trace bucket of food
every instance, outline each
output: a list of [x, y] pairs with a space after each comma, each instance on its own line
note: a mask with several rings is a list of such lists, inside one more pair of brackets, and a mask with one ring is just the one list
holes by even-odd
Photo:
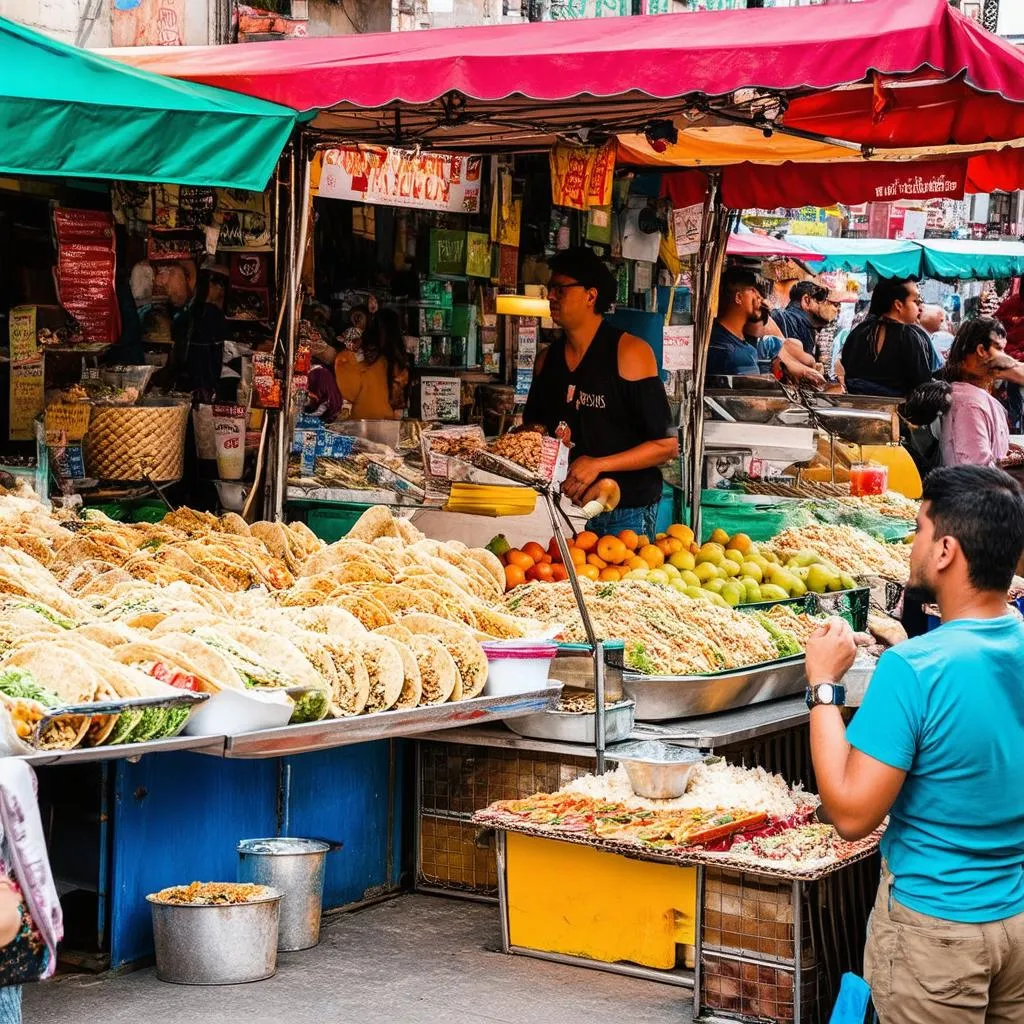
[[279, 889], [263, 885], [210, 882], [194, 882], [188, 885], [174, 886], [146, 896], [152, 910], [157, 977], [164, 982], [192, 985], [222, 985], [246, 983], [270, 978], [276, 971], [280, 906], [283, 894]]
[[484, 692], [488, 695], [500, 695], [521, 693], [542, 689], [547, 683], [552, 663], [558, 651], [558, 646], [553, 642], [530, 640], [487, 641], [481, 645], [488, 659], [488, 674]]

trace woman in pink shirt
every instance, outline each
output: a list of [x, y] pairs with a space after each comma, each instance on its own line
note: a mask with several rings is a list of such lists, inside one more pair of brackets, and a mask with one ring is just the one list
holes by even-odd
[[990, 392], [991, 385], [1000, 375], [1005, 361], [1006, 333], [1000, 321], [987, 317], [979, 317], [962, 324], [952, 344], [943, 375], [950, 386], [948, 404], [942, 416], [940, 441], [942, 461], [944, 466], [963, 465], [994, 466], [1008, 455], [1010, 447], [1007, 411]]

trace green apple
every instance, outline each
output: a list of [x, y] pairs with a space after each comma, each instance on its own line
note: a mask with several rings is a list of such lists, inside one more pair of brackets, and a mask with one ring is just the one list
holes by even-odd
[[694, 555], [688, 551], [680, 551], [672, 554], [668, 560], [668, 564], [676, 568], [681, 571], [686, 570], [692, 571], [694, 569], [696, 562]]
[[713, 579], [717, 578], [717, 570], [715, 566], [708, 562], [699, 562], [693, 571], [700, 583], [703, 584]]
[[701, 578], [697, 575], [695, 571], [687, 570], [682, 570], [680, 576], [683, 582], [690, 587], [700, 587], [702, 582]]
[[669, 575], [661, 569], [655, 569], [647, 572], [646, 577], [647, 581], [652, 583], [665, 584], [669, 583]]
[[737, 581], [731, 581], [723, 585], [721, 595], [726, 602], [731, 607], [736, 607], [744, 602], [746, 594], [745, 587]]
[[716, 578], [705, 583], [703, 589], [712, 593], [721, 593], [726, 585], [725, 581]]
[[751, 561], [747, 561], [742, 564], [741, 569], [741, 576], [752, 579], [759, 584], [763, 579], [763, 569], [758, 563]]

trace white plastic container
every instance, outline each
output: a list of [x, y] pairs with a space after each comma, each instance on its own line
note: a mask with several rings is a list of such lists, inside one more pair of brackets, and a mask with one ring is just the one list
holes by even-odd
[[485, 695], [501, 695], [528, 692], [543, 688], [547, 683], [552, 663], [557, 653], [557, 643], [532, 640], [486, 641], [481, 645], [488, 658], [488, 676], [484, 691]]
[[225, 689], [213, 694], [193, 712], [184, 730], [187, 735], [236, 735], [263, 729], [277, 728], [287, 724], [293, 712], [293, 703], [285, 692], [247, 692]]

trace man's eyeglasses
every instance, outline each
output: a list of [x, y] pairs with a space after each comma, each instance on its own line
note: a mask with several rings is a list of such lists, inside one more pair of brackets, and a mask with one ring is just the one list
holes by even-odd
[[548, 287], [548, 295], [551, 297], [560, 297], [566, 294], [569, 289], [578, 287], [585, 288], [588, 286], [578, 282], [567, 283], [553, 284]]

